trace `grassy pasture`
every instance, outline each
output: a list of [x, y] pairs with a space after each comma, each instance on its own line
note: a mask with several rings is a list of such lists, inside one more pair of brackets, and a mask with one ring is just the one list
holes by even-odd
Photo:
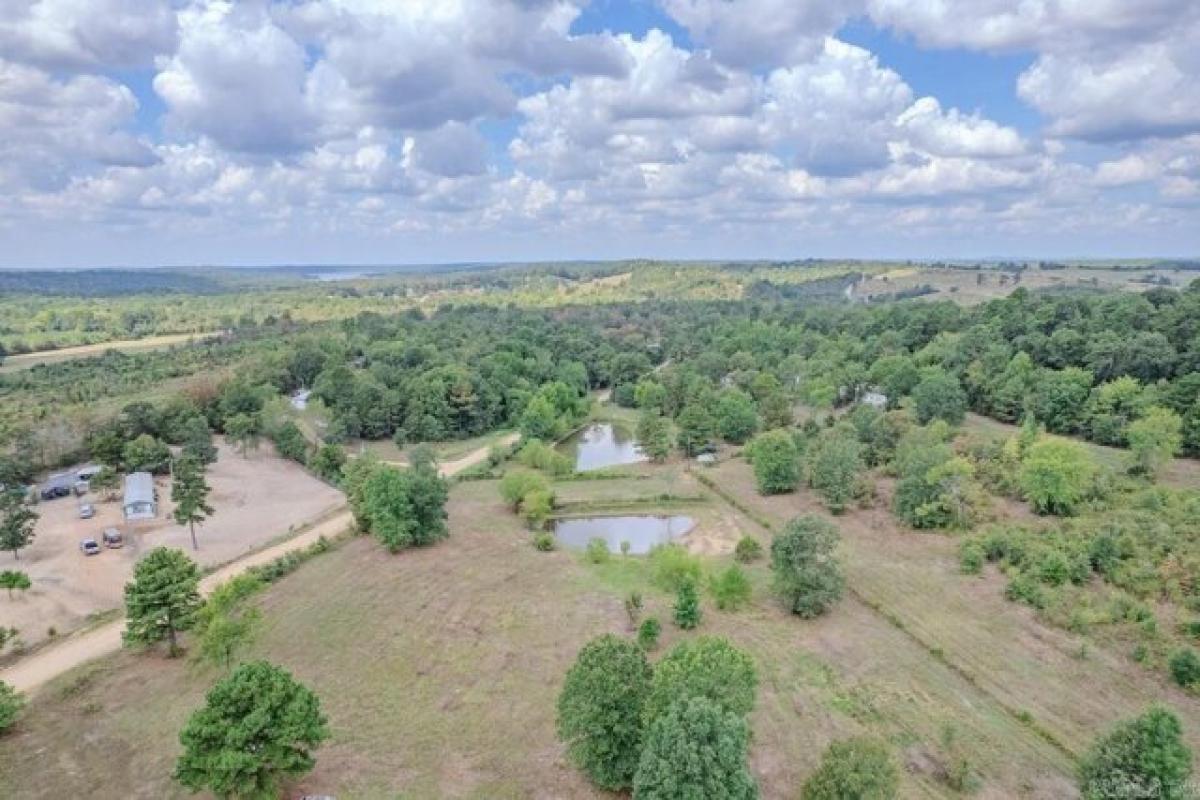
[[134, 353], [199, 342], [218, 336], [219, 332], [210, 333], [189, 333], [155, 336], [138, 339], [100, 343], [8, 356], [0, 366], [0, 373], [7, 373], [30, 368], [38, 365], [57, 363], [74, 359], [98, 356], [109, 350], [115, 350], [126, 353]]
[[[318, 767], [290, 791], [353, 798], [519, 798], [602, 797], [567, 762], [554, 733], [554, 702], [566, 670], [583, 642], [603, 632], [629, 632], [621, 598], [635, 588], [645, 594], [647, 610], [665, 622], [662, 650], [686, 635], [669, 624], [671, 597], [651, 585], [646, 559], [615, 557], [603, 566], [587, 565], [576, 552], [536, 553], [521, 522], [504, 508], [494, 481], [469, 481], [452, 488], [450, 539], [432, 548], [388, 557], [370, 539], [356, 539], [307, 564], [260, 596], [266, 627], [252, 654], [283, 665], [319, 692], [334, 735], [318, 755]], [[761, 677], [750, 760], [765, 798], [794, 797], [830, 740], [867, 731], [891, 741], [904, 767], [904, 797], [952, 797], [945, 776], [959, 759], [968, 764], [980, 797], [1070, 797], [1074, 755], [1111, 722], [1161, 697], [1177, 708], [1196, 747], [1200, 706], [1117, 654], [1096, 650], [1081, 659], [1075, 638], [1039, 624], [1024, 608], [1005, 601], [993, 580], [958, 575], [952, 537], [906, 532], [890, 517], [885, 483], [879, 506], [838, 517], [850, 593], [827, 617], [809, 622], [790, 617], [772, 600], [764, 561], [748, 567], [756, 591], [751, 607], [736, 613], [719, 612], [706, 595], [701, 633], [725, 635], [754, 656]], [[69, 674], [39, 695], [18, 727], [0, 741], [0, 796], [51, 798], [74, 796], [167, 798], [187, 795], [169, 779], [181, 724], [219, 674], [186, 661], [124, 653]], [[769, 545], [770, 534], [677, 465], [638, 467], [635, 478], [559, 482], [554, 489], [567, 503], [653, 513], [646, 500], [663, 491], [704, 496], [684, 510], [698, 519], [696, 534], [722, 542], [753, 534]], [[819, 507], [809, 492], [761, 499], [746, 465], [735, 458], [703, 473], [773, 526]], [[709, 569], [729, 563], [719, 549], [702, 549]]]

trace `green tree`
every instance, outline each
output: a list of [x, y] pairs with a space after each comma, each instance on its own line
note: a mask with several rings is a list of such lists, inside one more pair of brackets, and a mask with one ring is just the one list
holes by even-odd
[[1153, 706], [1139, 717], [1119, 723], [1095, 743], [1084, 757], [1080, 767], [1080, 791], [1085, 800], [1109, 800], [1113, 798], [1136, 798], [1153, 797], [1165, 800], [1181, 800], [1191, 796], [1187, 782], [1192, 772], [1192, 753], [1183, 741], [1180, 722], [1174, 713], [1162, 706]]
[[673, 609], [673, 618], [676, 625], [682, 629], [687, 630], [693, 629], [699, 625], [702, 617], [702, 612], [700, 608], [698, 592], [695, 581], [689, 578], [680, 583], [676, 593], [676, 597]]
[[7, 683], [0, 681], [0, 735], [12, 727], [20, 716], [24, 708], [25, 702], [24, 696], [15, 690]]
[[676, 421], [677, 427], [677, 443], [684, 454], [690, 457], [695, 456], [712, 443], [716, 433], [716, 422], [709, 410], [707, 402], [690, 402], [681, 411]]
[[809, 483], [822, 497], [828, 509], [835, 514], [840, 514], [859, 489], [860, 474], [863, 468], [862, 448], [851, 426], [839, 425], [821, 432], [806, 453]]
[[811, 514], [793, 519], [772, 542], [771, 555], [774, 589], [792, 612], [804, 618], [816, 617], [823, 613], [840, 598], [844, 588], [844, 581], [835, 553], [840, 537], [838, 531], [831, 523]]
[[345, 451], [339, 446], [331, 443], [325, 443], [310, 457], [309, 468], [316, 474], [329, 482], [338, 482], [341, 477], [343, 467], [346, 461]]
[[0, 589], [7, 589], [9, 598], [12, 599], [14, 590], [25, 591], [31, 588], [32, 584], [31, 580], [28, 574], [24, 572], [15, 570], [5, 570], [0, 573]]
[[226, 419], [224, 425], [224, 430], [226, 437], [241, 453], [244, 457], [248, 457], [249, 450], [257, 448], [259, 444], [260, 428], [260, 420], [257, 414], [238, 413]]
[[413, 466], [405, 472], [409, 500], [415, 516], [416, 526], [412, 538], [412, 544], [419, 546], [425, 546], [446, 538], [449, 534], [445, 506], [448, 499], [448, 485], [440, 475], [435, 462], [414, 451], [412, 460]]
[[1093, 462], [1083, 445], [1068, 440], [1056, 438], [1044, 438], [1030, 447], [1022, 466], [1019, 480], [1023, 492], [1036, 511], [1041, 514], [1072, 515], [1090, 489], [1094, 471]]
[[361, 514], [367, 524], [367, 528], [390, 552], [395, 553], [413, 544], [418, 523], [416, 513], [410, 498], [408, 478], [399, 470], [389, 467], [382, 467], [373, 471], [362, 486]]
[[1143, 417], [1129, 424], [1127, 431], [1127, 437], [1129, 448], [1133, 456], [1134, 470], [1139, 473], [1153, 476], [1177, 455], [1182, 445], [1182, 420], [1174, 411], [1160, 407], [1151, 407]]
[[753, 709], [758, 682], [756, 670], [752, 658], [723, 638], [710, 636], [699, 636], [680, 642], [656, 665], [642, 716], [647, 726], [668, 710], [671, 705], [691, 697], [702, 697], [718, 704], [723, 710], [739, 715], [746, 715]]
[[304, 464], [307, 458], [308, 448], [308, 442], [298, 426], [293, 422], [288, 420], [273, 430], [270, 437], [278, 452], [282, 457]]
[[750, 582], [744, 571], [736, 564], [732, 564], [714, 574], [710, 580], [710, 589], [719, 610], [736, 611], [748, 604], [750, 600], [752, 590]]
[[13, 552], [14, 559], [19, 560], [19, 550], [29, 546], [35, 538], [35, 526], [39, 516], [26, 502], [23, 494], [19, 489], [0, 489], [0, 549]]
[[553, 511], [554, 495], [549, 490], [538, 490], [528, 493], [521, 503], [521, 513], [531, 528], [536, 529], [542, 528]]
[[661, 625], [659, 621], [656, 617], [648, 617], [638, 626], [637, 638], [639, 646], [644, 650], [648, 651], [653, 649], [657, 646], [661, 630]]
[[800, 480], [800, 457], [793, 438], [788, 432], [781, 430], [772, 430], [757, 436], [747, 448], [747, 454], [753, 466], [758, 491], [765, 495], [779, 494], [794, 491]]
[[104, 465], [101, 470], [88, 481], [89, 486], [89, 490], [105, 498], [109, 498], [115, 495], [120, 486], [120, 474], [110, 466]]
[[199, 416], [192, 416], [184, 424], [182, 433], [184, 454], [195, 458], [202, 464], [208, 464], [215, 463], [218, 457], [218, 450], [213, 442], [212, 433], [206, 420]]
[[192, 456], [184, 456], [176, 460], [173, 477], [171, 498], [174, 505], [172, 516], [178, 525], [186, 525], [189, 529], [194, 550], [198, 549], [195, 531], [195, 525], [203, 522], [214, 513], [214, 508], [208, 504], [207, 499], [211, 490], [205, 479], [202, 463]]
[[635, 403], [638, 408], [644, 410], [657, 410], [660, 414], [667, 400], [667, 390], [657, 381], [650, 378], [642, 378], [636, 385], [634, 392]]
[[915, 428], [905, 435], [897, 449], [895, 464], [899, 478], [894, 497], [895, 512], [909, 524], [916, 528], [967, 528], [974, 519], [975, 508], [982, 502], [982, 492], [974, 478], [974, 468], [968, 460], [957, 456], [938, 428], [942, 422], [928, 428]]
[[570, 670], [557, 701], [557, 729], [559, 738], [566, 744], [571, 760], [598, 785], [610, 791], [630, 787], [637, 766], [642, 737], [641, 716], [651, 677], [651, 669], [641, 648], [622, 638], [609, 634], [595, 639], [584, 646]]
[[662, 463], [669, 456], [671, 447], [669, 422], [657, 408], [651, 407], [641, 411], [636, 430], [636, 435], [640, 448], [654, 463]]
[[898, 794], [899, 773], [889, 749], [883, 742], [867, 737], [857, 737], [834, 742], [828, 747], [817, 770], [806, 781], [802, 793], [802, 800], [890, 800]]
[[257, 636], [261, 622], [261, 614], [257, 608], [247, 606], [247, 599], [266, 585], [262, 579], [250, 573], [244, 573], [220, 584], [211, 594], [198, 613], [194, 631], [198, 639], [196, 658], [227, 669], [234, 663], [237, 653], [247, 648]]
[[953, 426], [962, 422], [967, 408], [967, 398], [958, 379], [940, 369], [931, 369], [926, 372], [921, 380], [912, 391], [913, 406], [919, 423], [923, 425], [940, 418]]
[[550, 440], [555, 440], [560, 432], [560, 427], [557, 414], [554, 406], [548, 398], [539, 393], [532, 398], [521, 415], [518, 426], [523, 437], [531, 439]]
[[149, 434], [142, 434], [126, 444], [123, 450], [123, 461], [126, 472], [150, 472], [156, 474], [162, 474], [168, 471], [171, 459], [170, 449], [167, 445]]
[[209, 691], [204, 706], [193, 713], [179, 736], [184, 750], [177, 762], [174, 777], [192, 791], [208, 790], [220, 797], [275, 799], [281, 795], [282, 781], [308, 773], [315, 764], [312, 751], [330, 736], [317, 696], [285, 670], [264, 661], [243, 664]]
[[717, 399], [716, 413], [717, 429], [723, 439], [734, 444], [743, 444], [755, 433], [759, 425], [758, 415], [753, 399], [740, 389], [731, 388], [721, 392]]
[[759, 791], [747, 763], [749, 727], [743, 718], [702, 697], [692, 697], [675, 704], [648, 728], [633, 785], [633, 797], [638, 800], [756, 800]]
[[178, 653], [177, 634], [193, 627], [202, 604], [198, 589], [199, 571], [196, 564], [181, 551], [164, 547], [159, 547], [152, 550], [135, 565], [133, 579], [124, 588], [126, 619], [125, 644], [152, 644], [166, 639], [169, 644], [169, 653], [172, 657]]

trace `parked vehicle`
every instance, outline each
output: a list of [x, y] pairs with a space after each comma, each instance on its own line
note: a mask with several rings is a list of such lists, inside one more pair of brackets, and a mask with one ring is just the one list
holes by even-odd
[[115, 528], [108, 528], [103, 532], [102, 537], [105, 547], [112, 549], [119, 549], [123, 547], [123, 536], [120, 531]]
[[79, 506], [79, 519], [90, 519], [94, 517], [96, 512], [94, 506], [89, 503], [84, 503]]
[[90, 483], [86, 480], [79, 480], [73, 485], [73, 489], [76, 496], [82, 496], [90, 491]]
[[102, 550], [94, 538], [85, 538], [80, 543], [80, 551], [86, 556], [98, 555]]
[[69, 486], [61, 485], [55, 485], [43, 488], [40, 493], [41, 500], [46, 501], [69, 496], [71, 494], [71, 490]]

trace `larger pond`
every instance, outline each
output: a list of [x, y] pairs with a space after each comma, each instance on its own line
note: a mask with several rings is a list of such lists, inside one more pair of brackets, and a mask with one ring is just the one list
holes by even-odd
[[687, 516], [630, 515], [561, 519], [554, 522], [554, 533], [559, 543], [568, 549], [584, 550], [591, 539], [598, 538], [603, 539], [612, 553], [621, 553], [621, 542], [629, 542], [629, 554], [646, 554], [655, 546], [668, 543], [692, 530], [695, 524], [693, 519]]
[[587, 426], [566, 439], [559, 447], [564, 452], [575, 457], [575, 471], [585, 471], [626, 464], [631, 464], [647, 460], [631, 431], [623, 426], [609, 423], [595, 423]]

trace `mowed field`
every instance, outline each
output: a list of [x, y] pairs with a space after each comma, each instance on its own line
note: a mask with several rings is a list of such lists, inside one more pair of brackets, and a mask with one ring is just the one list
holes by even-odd
[[1200, 273], [1167, 269], [1143, 269], [1115, 270], [1073, 267], [1057, 270], [1043, 270], [1033, 267], [1022, 272], [1020, 283], [1000, 282], [1003, 273], [996, 269], [974, 270], [946, 268], [914, 267], [891, 270], [871, 277], [854, 287], [855, 296], [893, 293], [925, 285], [931, 286], [936, 293], [927, 295], [925, 299], [951, 300], [964, 305], [974, 305], [1005, 296], [1020, 286], [1029, 290], [1082, 288], [1095, 290], [1143, 292], [1155, 287], [1147, 279], [1167, 279], [1173, 287], [1184, 287], [1199, 277]]
[[200, 342], [221, 335], [218, 332], [163, 335], [131, 340], [116, 341], [7, 356], [0, 365], [0, 373], [8, 373], [41, 365], [101, 355], [108, 350], [115, 350], [127, 353], [132, 353]]
[[[669, 624], [671, 597], [651, 586], [644, 559], [628, 556], [594, 567], [570, 551], [536, 552], [523, 525], [501, 504], [495, 481], [474, 481], [452, 488], [449, 539], [431, 548], [389, 556], [370, 538], [357, 538], [311, 561], [260, 596], [266, 630], [251, 652], [290, 669], [320, 695], [334, 736], [318, 753], [316, 771], [290, 787], [290, 795], [329, 794], [345, 798], [582, 798], [612, 796], [594, 790], [567, 761], [554, 732], [554, 705], [565, 674], [582, 644], [603, 632], [629, 634], [621, 598], [633, 588], [646, 594], [648, 612], [664, 620], [664, 641], [656, 656], [686, 635]], [[1094, 647], [1084, 654], [1076, 637], [1043, 626], [1022, 606], [1005, 601], [996, 577], [970, 578], [958, 574], [953, 537], [904, 531], [886, 508], [888, 485], [881, 481], [881, 501], [838, 518], [849, 593], [825, 618], [806, 622], [783, 612], [768, 591], [769, 575], [763, 560], [749, 568], [756, 591], [751, 607], [735, 613], [719, 612], [706, 597], [700, 633], [726, 636], [754, 656], [760, 677], [750, 761], [765, 798], [793, 798], [831, 740], [867, 731], [890, 741], [904, 767], [904, 797], [955, 797], [945, 778], [956, 764], [966, 764], [978, 797], [1071, 797], [1075, 759], [1097, 733], [1155, 700], [1166, 700], [1180, 713], [1192, 746], [1200, 745], [1200, 705], [1120, 654]], [[169, 776], [178, 751], [177, 732], [220, 673], [183, 660], [123, 653], [66, 675], [42, 691], [18, 726], [0, 741], [0, 796], [161, 798], [188, 796]], [[729, 563], [724, 544], [750, 534], [768, 545], [771, 533], [677, 464], [638, 467], [639, 478], [565, 482], [555, 488], [571, 506], [616, 508], [623, 496], [637, 513], [653, 513], [653, 495], [697, 496], [679, 509], [698, 521], [688, 540], [713, 568]], [[700, 473], [774, 527], [798, 513], [823, 513], [809, 491], [773, 498], [758, 497], [748, 465], [734, 458]]]
[[[0, 569], [20, 569], [30, 574], [34, 587], [11, 598], [0, 597], [0, 624], [18, 628], [25, 645], [36, 645], [47, 638], [51, 627], [60, 635], [79, 627], [95, 614], [121, 607], [123, 590], [137, 560], [155, 546], [182, 548], [204, 568], [222, 564], [255, 550], [345, 504], [341, 492], [315, 478], [296, 463], [278, 457], [268, 442], [245, 458], [218, 439], [219, 460], [208, 467], [207, 478], [212, 490], [208, 501], [216, 511], [210, 519], [197, 527], [198, 551], [192, 551], [189, 530], [171, 520], [170, 477], [156, 478], [159, 512], [157, 519], [127, 525], [122, 516], [120, 497], [110, 503], [90, 494], [82, 498], [66, 498], [40, 503], [33, 545], [21, 551], [19, 562], [8, 552], [0, 553]], [[113, 526], [123, 533], [126, 545], [120, 549], [105, 549], [97, 556], [85, 557], [77, 547], [84, 536], [100, 540], [102, 530]], [[97, 515], [91, 520], [78, 519], [78, 502], [92, 502]]]

